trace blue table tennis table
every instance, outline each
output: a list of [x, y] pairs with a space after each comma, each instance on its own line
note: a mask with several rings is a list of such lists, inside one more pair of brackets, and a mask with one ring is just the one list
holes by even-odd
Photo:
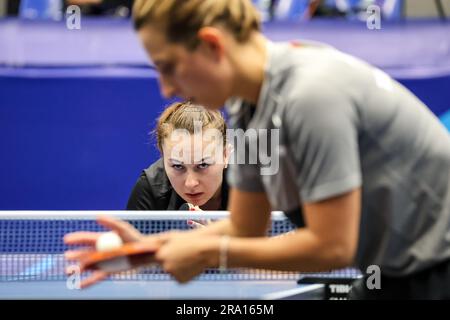
[[179, 300], [194, 300], [198, 299], [241, 300], [249, 299], [254, 300], [260, 299], [264, 300], [285, 299], [300, 300], [323, 299], [324, 289], [323, 284], [299, 285], [293, 280], [249, 280], [245, 281], [205, 280], [195, 280], [187, 284], [179, 284], [172, 280], [121, 280], [117, 281], [111, 280], [104, 281], [87, 289], [68, 289], [66, 281], [40, 281], [4, 282], [0, 284], [0, 299], [14, 299], [65, 300], [69, 299], [84, 300], [114, 300], [118, 299], [123, 300], [159, 299], [164, 300], [174, 299]]

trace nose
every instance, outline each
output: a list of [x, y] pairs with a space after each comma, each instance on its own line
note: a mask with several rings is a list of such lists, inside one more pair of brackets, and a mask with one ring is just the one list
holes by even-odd
[[160, 77], [160, 87], [162, 95], [167, 99], [169, 99], [173, 97], [177, 94], [177, 90], [175, 85], [165, 77], [161, 76]]
[[189, 173], [188, 172], [185, 182], [185, 186], [190, 189], [194, 188], [199, 185], [199, 181], [195, 175], [195, 173], [191, 173], [193, 172]]

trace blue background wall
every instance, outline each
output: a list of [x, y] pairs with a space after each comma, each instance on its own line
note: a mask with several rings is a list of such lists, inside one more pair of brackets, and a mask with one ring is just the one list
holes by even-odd
[[[155, 120], [168, 102], [161, 98], [156, 77], [129, 24], [104, 20], [85, 24], [80, 32], [69, 32], [60, 24], [26, 24], [15, 21], [0, 22], [0, 210], [43, 210], [52, 209], [119, 210], [125, 207], [131, 189], [141, 171], [159, 157], [158, 153], [148, 134], [154, 127]], [[414, 92], [450, 127], [450, 24], [430, 23], [386, 25], [380, 32], [367, 31], [364, 24], [350, 24], [332, 21], [324, 22], [319, 21], [309, 24], [267, 24], [264, 31], [271, 39], [282, 40], [305, 38], [327, 42], [342, 50], [360, 57], [380, 67], [399, 80]]]

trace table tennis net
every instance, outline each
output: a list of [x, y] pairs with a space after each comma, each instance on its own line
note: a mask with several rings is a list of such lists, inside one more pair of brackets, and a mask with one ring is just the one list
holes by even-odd
[[[26, 214], [18, 215], [0, 215], [0, 281], [22, 281], [63, 280], [68, 279], [64, 269], [71, 264], [64, 259], [63, 252], [74, 247], [67, 247], [62, 241], [65, 234], [77, 231], [89, 231], [100, 232], [109, 231], [97, 223], [94, 215], [78, 213], [74, 216], [69, 213], [63, 215], [47, 214]], [[151, 234], [171, 230], [187, 230], [191, 228], [186, 221], [191, 219], [215, 221], [225, 217], [227, 213], [210, 213], [201, 216], [192, 213], [162, 214], [143, 212], [139, 214], [135, 213], [115, 214], [130, 223], [143, 234]], [[289, 279], [296, 280], [300, 277], [298, 272], [286, 272], [263, 270], [231, 269], [224, 273], [216, 269], [208, 269], [197, 278], [201, 280], [277, 280]], [[152, 266], [110, 276], [114, 280], [171, 280], [171, 276], [163, 271], [159, 266]], [[295, 228], [289, 220], [280, 215], [273, 215], [267, 236], [278, 236], [288, 233]], [[317, 276], [324, 276], [345, 277], [354, 276], [356, 271], [351, 269], [333, 271], [329, 273], [313, 273]]]

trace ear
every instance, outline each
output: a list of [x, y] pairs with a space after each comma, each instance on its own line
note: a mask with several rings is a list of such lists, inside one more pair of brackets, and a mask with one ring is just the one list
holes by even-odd
[[217, 28], [213, 27], [202, 27], [198, 32], [198, 37], [205, 46], [207, 50], [211, 52], [215, 57], [219, 59], [223, 56], [225, 49], [224, 36], [222, 31]]

